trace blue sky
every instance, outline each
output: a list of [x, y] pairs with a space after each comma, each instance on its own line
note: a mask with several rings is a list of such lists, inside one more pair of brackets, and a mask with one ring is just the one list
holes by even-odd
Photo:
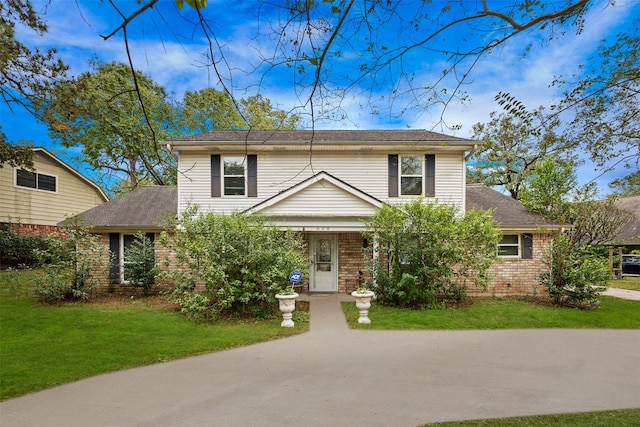
[[[409, 96], [399, 97], [391, 104], [388, 95], [400, 79], [397, 68], [384, 79], [375, 82], [359, 81], [340, 105], [340, 112], [347, 115], [348, 120], [316, 120], [316, 128], [355, 128], [366, 129], [421, 128], [471, 138], [473, 123], [489, 121], [489, 112], [501, 109], [493, 99], [498, 91], [508, 92], [520, 99], [529, 109], [551, 105], [561, 95], [558, 88], [548, 86], [555, 76], [581, 72], [577, 66], [594, 54], [600, 40], [632, 27], [632, 19], [640, 17], [639, 3], [624, 0], [611, 7], [597, 1], [587, 17], [582, 34], [578, 35], [572, 30], [548, 43], [541, 43], [541, 32], [522, 33], [480, 60], [470, 75], [465, 89], [471, 99], [464, 104], [451, 103], [443, 113], [439, 107], [403, 109], [411, 101]], [[235, 1], [209, 0], [204, 12], [216, 34], [220, 49], [231, 72], [222, 71], [227, 85], [239, 98], [254, 95], [258, 90], [277, 107], [286, 110], [300, 106], [304, 93], [296, 83], [306, 76], [281, 66], [265, 74], [265, 67], [258, 62], [259, 55], [267, 56], [278, 47], [271, 38], [254, 38], [255, 32], [268, 33], [267, 22], [256, 18], [258, 11], [264, 16], [276, 17], [277, 9], [255, 1]], [[187, 6], [179, 12], [172, 0], [160, 0], [156, 8], [138, 17], [128, 28], [133, 63], [180, 100], [184, 91], [220, 86], [209, 68], [203, 66], [208, 44], [197, 26], [194, 11]], [[32, 32], [18, 28], [18, 38], [30, 47], [55, 47], [64, 61], [71, 66], [69, 75], [77, 75], [89, 69], [88, 61], [95, 57], [104, 62], [127, 60], [121, 33], [106, 41], [99, 36], [112, 32], [121, 20], [116, 11], [106, 2], [95, 0], [33, 0], [36, 11], [44, 13], [50, 30], [43, 39]], [[445, 34], [426, 49], [409, 54], [403, 62], [403, 70], [413, 72], [413, 84], [426, 85], [441, 77], [447, 57], [438, 51], [445, 49], [463, 49], [492, 36], [490, 28], [482, 28], [469, 38], [466, 23]], [[29, 140], [52, 151], [81, 172], [91, 176], [92, 172], [74, 158], [80, 149], [64, 149], [48, 137], [46, 128], [20, 109], [11, 112], [3, 102], [0, 106], [0, 122], [10, 141]], [[359, 64], [349, 50], [357, 50], [366, 42], [367, 32], [360, 32], [357, 40], [345, 44], [342, 56], [330, 64], [334, 75], [355, 75]], [[392, 22], [384, 31], [372, 34], [378, 44], [392, 45], [400, 39], [410, 43], [411, 34]], [[607, 190], [606, 184], [614, 178], [626, 174], [629, 170], [615, 170], [597, 179], [600, 190]], [[579, 169], [580, 182], [586, 182], [599, 175], [589, 163]], [[137, 7], [137, 2], [116, 0], [115, 4], [127, 15]], [[461, 2], [462, 7], [477, 8], [477, 2]], [[532, 43], [532, 49], [523, 57], [523, 46]], [[445, 125], [460, 125], [459, 130], [447, 129]], [[255, 67], [259, 72], [243, 72]], [[445, 85], [453, 81], [445, 79]]]

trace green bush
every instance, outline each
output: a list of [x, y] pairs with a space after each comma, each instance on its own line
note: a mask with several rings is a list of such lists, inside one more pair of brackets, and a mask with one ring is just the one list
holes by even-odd
[[47, 261], [37, 257], [36, 251], [42, 251], [47, 249], [47, 239], [45, 236], [16, 233], [10, 230], [0, 230], [0, 266], [5, 267], [30, 266], [33, 267], [37, 266], [40, 262]]
[[421, 198], [409, 203], [383, 206], [370, 220], [364, 233], [365, 237], [376, 244], [369, 247], [368, 252], [376, 252], [378, 257], [368, 253], [366, 258], [373, 280], [370, 286], [376, 293], [379, 301], [386, 304], [404, 307], [419, 307], [432, 306], [435, 302], [463, 300], [466, 296], [466, 286], [471, 285], [486, 288], [489, 278], [486, 272], [496, 258], [500, 234], [494, 225], [489, 212], [472, 211], [462, 216], [454, 205], [429, 203]]
[[287, 285], [289, 272], [295, 269], [306, 272], [307, 261], [304, 255], [304, 243], [299, 233], [284, 231], [268, 224], [261, 217], [238, 213], [227, 215], [213, 213], [199, 214], [195, 208], [185, 212], [177, 227], [175, 235], [171, 236], [165, 232], [161, 234], [161, 242], [175, 251], [175, 266], [166, 266], [163, 279], [176, 284], [170, 298], [180, 305], [183, 313], [195, 318], [205, 318], [231, 314], [256, 318], [270, 316], [277, 305], [274, 295]]
[[599, 298], [600, 293], [606, 290], [608, 281], [611, 275], [606, 261], [598, 257], [587, 248], [572, 243], [568, 236], [558, 236], [552, 240], [549, 248], [543, 259], [545, 270], [540, 273], [540, 283], [548, 288], [550, 296], [557, 305], [589, 309], [598, 307], [600, 303]]
[[125, 279], [135, 286], [142, 287], [145, 295], [149, 294], [154, 283], [156, 275], [155, 260], [155, 252], [153, 242], [143, 233], [137, 233], [131, 244], [125, 248], [125, 252], [124, 257], [127, 261], [125, 268]]
[[105, 249], [98, 242], [98, 236], [91, 234], [88, 228], [80, 224], [69, 222], [63, 229], [67, 234], [64, 238], [57, 236], [47, 236], [47, 249], [36, 251], [37, 258], [41, 261], [41, 272], [35, 281], [34, 288], [34, 294], [42, 301], [47, 303], [80, 299], [84, 300], [89, 299], [98, 283], [94, 276], [99, 270], [100, 260], [103, 256]]

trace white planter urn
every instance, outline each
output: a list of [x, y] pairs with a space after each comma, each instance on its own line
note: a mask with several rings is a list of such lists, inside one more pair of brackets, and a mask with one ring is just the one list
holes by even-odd
[[276, 294], [275, 296], [279, 301], [279, 308], [282, 313], [283, 319], [281, 323], [281, 327], [294, 327], [294, 323], [292, 319], [292, 314], [295, 309], [295, 300], [299, 295], [297, 292], [292, 294]]
[[359, 311], [360, 315], [358, 319], [358, 323], [365, 324], [370, 324], [371, 322], [368, 316], [368, 311], [371, 305], [371, 298], [373, 298], [375, 294], [371, 291], [367, 291], [363, 292], [359, 291], [355, 291], [350, 294], [356, 298], [356, 306]]

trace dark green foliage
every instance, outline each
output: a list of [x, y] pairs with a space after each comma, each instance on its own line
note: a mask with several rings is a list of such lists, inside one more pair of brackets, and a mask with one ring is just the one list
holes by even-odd
[[10, 230], [0, 230], [0, 266], [4, 268], [9, 267], [25, 266], [32, 267], [37, 266], [41, 261], [47, 261], [37, 256], [37, 251], [46, 251], [49, 242], [45, 236], [16, 233]]
[[126, 261], [124, 274], [126, 280], [135, 286], [142, 287], [145, 295], [148, 295], [155, 281], [156, 271], [155, 265], [154, 244], [144, 233], [137, 233], [134, 240], [129, 246], [125, 248], [124, 255]]
[[170, 298], [181, 306], [183, 313], [195, 318], [211, 318], [221, 315], [238, 315], [248, 317], [261, 318], [272, 314], [277, 305], [274, 295], [287, 285], [289, 272], [295, 269], [306, 272], [307, 261], [303, 254], [304, 244], [299, 234], [268, 225], [263, 218], [239, 213], [228, 215], [211, 213], [199, 214], [194, 209], [184, 214], [174, 237], [163, 232], [161, 241], [175, 250], [177, 263], [165, 277], [176, 285]]
[[552, 240], [548, 251], [543, 259], [546, 269], [540, 273], [540, 283], [548, 288], [550, 296], [556, 304], [584, 309], [596, 308], [600, 305], [599, 294], [606, 289], [611, 274], [605, 261], [584, 248], [574, 244], [565, 236], [559, 236]]
[[383, 206], [368, 223], [365, 237], [377, 243], [368, 251], [376, 251], [380, 256], [367, 255], [366, 260], [371, 263], [370, 268], [374, 280], [371, 286], [381, 303], [405, 307], [417, 307], [428, 306], [440, 301], [456, 301], [466, 298], [466, 287], [470, 285], [484, 287], [488, 282], [487, 270], [495, 259], [500, 234], [494, 226], [489, 212], [472, 211], [463, 216], [458, 213], [458, 209], [451, 205], [431, 203], [419, 199], [407, 203]]
[[43, 302], [48, 303], [73, 300], [86, 300], [90, 298], [94, 288], [99, 284], [94, 276], [99, 270], [100, 260], [106, 248], [98, 244], [98, 236], [90, 233], [88, 228], [80, 224], [69, 223], [62, 229], [66, 232], [66, 236], [47, 236], [47, 249], [37, 252], [38, 259], [42, 260], [40, 273], [35, 281], [34, 294]]

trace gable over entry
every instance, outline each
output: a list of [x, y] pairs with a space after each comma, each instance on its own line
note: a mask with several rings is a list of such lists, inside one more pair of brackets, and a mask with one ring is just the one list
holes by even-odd
[[362, 220], [371, 216], [382, 206], [382, 202], [375, 198], [323, 171], [300, 183], [252, 207], [247, 212], [269, 217], [275, 224], [303, 231], [358, 231], [364, 228]]

